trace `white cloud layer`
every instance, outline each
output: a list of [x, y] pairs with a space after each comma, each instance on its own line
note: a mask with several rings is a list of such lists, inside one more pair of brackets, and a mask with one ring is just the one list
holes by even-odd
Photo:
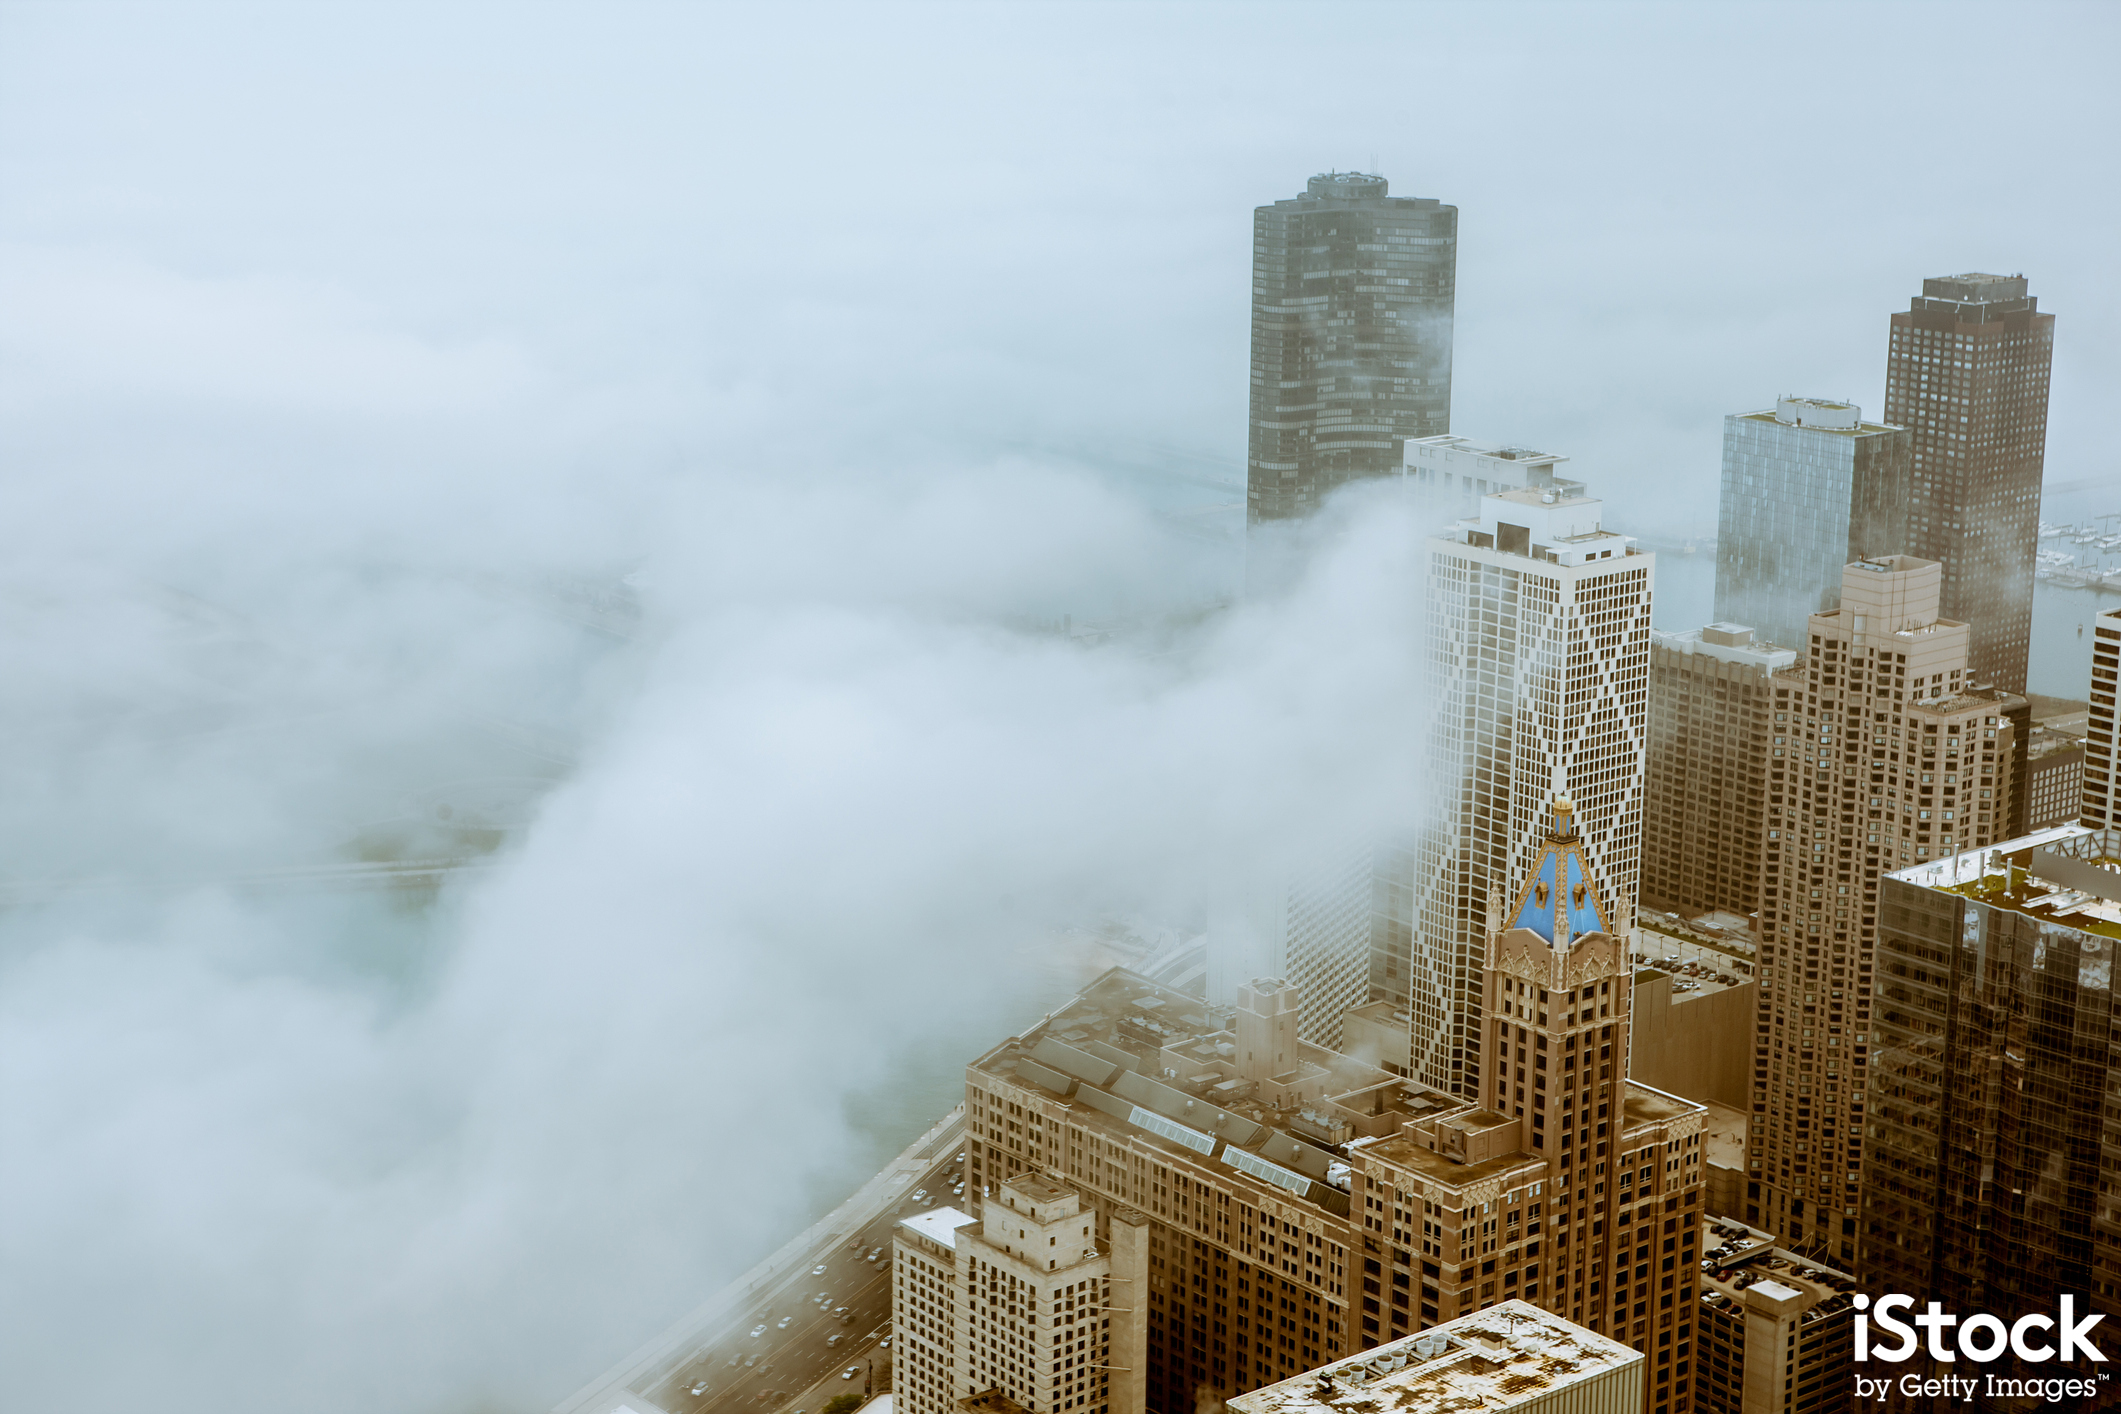
[[[1160, 514], [1219, 493], [1126, 468], [1242, 464], [1250, 210], [1325, 166], [1369, 165], [1462, 207], [1456, 426], [1565, 452], [1632, 526], [1683, 533], [1711, 515], [1719, 416], [1790, 389], [1877, 397], [1885, 319], [1927, 274], [1979, 265], [2025, 269], [2062, 318], [2050, 466], [2097, 451], [2088, 389], [2109, 381], [2111, 185], [2088, 179], [2076, 143], [2114, 129], [2108, 10], [2011, 11], [2035, 102], [1906, 111], [1928, 9], [923, 7], [10, 5], [0, 15], [0, 659], [0, 1208], [0, 1407], [84, 1410], [540, 1410], [775, 1244], [950, 1096], [950, 1067], [1040, 1009], [1091, 960], [1054, 940], [1104, 915], [1192, 918], [1292, 842], [1419, 812], [1416, 516], [1374, 495], [1337, 507], [1310, 575], [1287, 594], [1174, 632], [1156, 654], [1072, 648], [1026, 622], [1158, 615], [1225, 590], [1233, 565]], [[264, 886], [263, 871], [458, 846], [485, 827], [512, 830], [500, 863], [420, 912], [391, 895]], [[619, 643], [574, 590], [644, 567], [640, 631]], [[1963, 199], [1966, 171], [2019, 173], [2038, 204]]]

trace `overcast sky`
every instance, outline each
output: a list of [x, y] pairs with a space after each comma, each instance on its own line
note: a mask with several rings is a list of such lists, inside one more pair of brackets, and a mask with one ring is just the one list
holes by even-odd
[[[1158, 659], [1077, 652], [1019, 631], [1024, 620], [1184, 605], [1214, 593], [1229, 568], [1111, 469], [1151, 447], [1242, 475], [1251, 211], [1330, 167], [1364, 167], [1461, 208], [1453, 430], [1566, 453], [1625, 530], [1674, 537], [1712, 530], [1721, 417], [1791, 392], [1881, 401], [1887, 319], [1931, 274], [2021, 270], [2058, 321], [2048, 464], [2051, 516], [2121, 510], [2106, 420], [2115, 383], [2116, 19], [2112, 6], [870, 6], [0, 4], [0, 712], [0, 876], [166, 881], [9, 907], [0, 929], [0, 1400], [20, 1409], [542, 1410], [746, 1265], [858, 1173], [878, 1139], [845, 1119], [864, 1085], [1013, 1032], [1090, 958], [1046, 942], [1102, 915], [1184, 919], [1293, 840], [1405, 812], [1418, 526], [1390, 504], [1347, 505], [1315, 573], [1288, 598], [1228, 615]], [[502, 865], [412, 922], [375, 901], [259, 895], [225, 881], [255, 866], [337, 857], [469, 797], [471, 780], [517, 830]], [[523, 586], [640, 570], [646, 617], [630, 644], [580, 634]]]

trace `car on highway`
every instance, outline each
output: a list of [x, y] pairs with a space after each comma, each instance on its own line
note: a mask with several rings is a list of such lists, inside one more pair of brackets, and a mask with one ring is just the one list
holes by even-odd
[[754, 1327], [749, 1333], [750, 1338], [756, 1338], [762, 1336], [767, 1329], [766, 1325], [762, 1323]]
[[928, 1194], [926, 1188], [916, 1189], [913, 1197], [916, 1202], [923, 1201], [927, 1198]]
[[844, 1337], [843, 1333], [833, 1333], [827, 1339], [827, 1347], [836, 1346]]
[[757, 1363], [759, 1358], [755, 1353], [744, 1360], [744, 1367], [748, 1369], [754, 1367]]
[[793, 1322], [793, 1316], [785, 1316], [775, 1323], [775, 1328], [783, 1330], [787, 1329]]
[[825, 1274], [827, 1269], [825, 1264], [819, 1264], [813, 1268], [811, 1274], [816, 1276]]
[[871, 1249], [866, 1258], [867, 1262], [874, 1263], [880, 1259], [884, 1249], [880, 1246]]
[[689, 1393], [696, 1397], [706, 1392], [711, 1382], [706, 1379], [701, 1379], [690, 1388]]
[[742, 1359], [741, 1353], [731, 1355], [726, 1363], [727, 1368], [735, 1368], [741, 1365]]
[[842, 1374], [840, 1378], [843, 1380], [852, 1380], [860, 1371], [861, 1366], [849, 1366]]

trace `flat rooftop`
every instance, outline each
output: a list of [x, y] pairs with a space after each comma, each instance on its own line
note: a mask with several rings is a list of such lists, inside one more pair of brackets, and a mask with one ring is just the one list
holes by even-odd
[[955, 1231], [976, 1221], [972, 1216], [954, 1208], [945, 1207], [903, 1219], [899, 1225], [945, 1247], [953, 1247]]
[[2121, 857], [2121, 830], [2100, 831], [2065, 823], [1987, 848], [1947, 856], [1892, 872], [1889, 876], [2100, 937], [2121, 939]]
[[1902, 430], [1894, 425], [1861, 420], [1852, 428], [1837, 428], [1806, 423], [1800, 427], [1780, 422], [1772, 409], [1736, 415], [1743, 420], [1787, 427], [1794, 431], [1851, 438], [1884, 434]]
[[1304, 1414], [1308, 1411], [1344, 1411], [1348, 1414], [1377, 1414], [1381, 1409], [1412, 1411], [1506, 1409], [1642, 1363], [1644, 1356], [1628, 1347], [1515, 1298], [1372, 1349], [1349, 1359], [1229, 1399], [1228, 1407], [1242, 1414]]

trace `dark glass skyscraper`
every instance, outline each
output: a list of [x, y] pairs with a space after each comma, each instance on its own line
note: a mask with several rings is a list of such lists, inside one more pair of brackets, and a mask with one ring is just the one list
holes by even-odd
[[[1870, 1145], [1864, 1176], [1864, 1234], [1860, 1274], [1870, 1291], [1916, 1293], [1952, 1312], [2053, 1313], [2066, 1293], [2078, 1314], [2109, 1317], [2097, 1333], [2110, 1356], [2121, 1307], [2121, 1229], [2114, 1208], [2121, 1149], [2121, 1014], [2115, 1008], [2121, 833], [2065, 826], [1891, 873], [1881, 881], [1877, 987], [1869, 1040]], [[2092, 1373], [2079, 1366], [2007, 1370], [2008, 1361], [1987, 1367], [2001, 1374]]]
[[1310, 178], [1306, 194], [1255, 209], [1248, 497], [1248, 522], [1296, 517], [1313, 510], [1324, 495], [1350, 479], [1399, 473], [1405, 439], [1448, 433], [1458, 210], [1432, 199], [1389, 197], [1384, 177], [1355, 173], [1331, 173]]
[[1971, 273], [1927, 280], [1908, 312], [1892, 315], [1884, 420], [1911, 430], [1913, 471], [1904, 553], [1944, 564], [1942, 616], [1972, 626], [1972, 666], [1976, 680], [2021, 693], [2026, 682], [2054, 317], [2040, 313], [2023, 277]]

